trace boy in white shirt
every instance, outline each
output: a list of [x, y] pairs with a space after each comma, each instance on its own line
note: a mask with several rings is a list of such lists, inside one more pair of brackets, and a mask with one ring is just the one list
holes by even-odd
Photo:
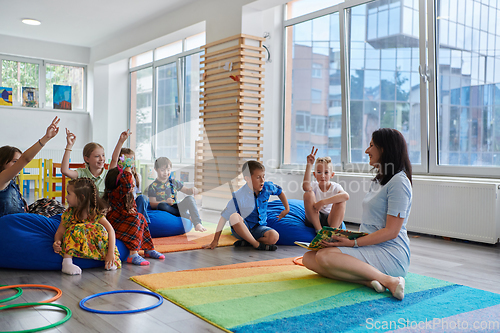
[[[340, 228], [345, 214], [346, 202], [349, 198], [349, 194], [345, 192], [341, 185], [330, 180], [334, 177], [333, 167], [330, 157], [320, 157], [316, 159], [316, 154], [318, 150], [314, 151], [314, 145], [311, 154], [307, 156], [307, 166], [304, 175], [302, 187], [305, 193], [303, 197], [305, 210], [306, 220], [305, 224], [310, 227], [314, 227], [317, 233], [324, 226]], [[316, 180], [311, 183], [311, 171], [314, 164], [314, 170], [313, 174]]]

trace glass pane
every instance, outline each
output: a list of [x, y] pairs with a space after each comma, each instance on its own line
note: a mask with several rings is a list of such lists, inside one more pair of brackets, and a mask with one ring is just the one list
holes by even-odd
[[200, 54], [194, 54], [185, 58], [185, 81], [184, 94], [185, 92], [184, 101], [185, 104], [184, 109], [184, 138], [185, 138], [183, 151], [182, 162], [184, 163], [188, 162], [193, 163], [195, 156], [195, 141], [198, 140], [200, 124], [199, 119], [200, 74]]
[[147, 51], [147, 52], [131, 57], [129, 63], [129, 68], [132, 68], [143, 65], [153, 62], [153, 51]]
[[205, 45], [206, 41], [206, 36], [205, 32], [203, 32], [186, 38], [185, 43], [185, 51], [187, 51]]
[[160, 47], [155, 50], [155, 60], [157, 60], [167, 58], [174, 55], [182, 52], [182, 40], [180, 40], [173, 43]]
[[[418, 73], [419, 54], [418, 49], [418, 19], [418, 7], [409, 2], [394, 1], [388, 6], [386, 1], [380, 0], [354, 7], [349, 11], [351, 15], [350, 34], [351, 38], [349, 42], [350, 86], [349, 125], [351, 134], [349, 138], [351, 150], [348, 152], [351, 163], [368, 163], [367, 155], [363, 153], [370, 143], [372, 132], [384, 127], [397, 129], [403, 134], [407, 142], [412, 164], [421, 164], [420, 105], [420, 83]], [[362, 41], [360, 41], [359, 22], [364, 22], [367, 28]]]
[[180, 162], [180, 157], [178, 148], [179, 144], [178, 140], [180, 133], [179, 125], [180, 123], [180, 110], [178, 96], [178, 89], [177, 66], [175, 62], [157, 68], [157, 109], [156, 132], [156, 156], [159, 157], [163, 156], [168, 158], [172, 161]]
[[339, 13], [335, 13], [324, 16], [292, 26], [287, 28], [287, 38], [286, 77], [285, 127], [284, 164], [306, 164], [306, 156], [310, 153], [312, 146], [319, 148], [317, 156], [330, 156], [334, 164], [340, 165], [341, 161], [341, 127], [342, 121], [340, 63]]
[[12, 106], [21, 106], [23, 99], [23, 87], [31, 88], [33, 89], [25, 89], [27, 97], [25, 98], [27, 101], [24, 106], [34, 107], [38, 107], [39, 71], [39, 65], [37, 64], [6, 60], [2, 60], [2, 81], [0, 86], [8, 88], [12, 88]]
[[345, 1], [341, 0], [293, 0], [288, 2], [286, 6], [286, 18], [290, 19], [307, 14], [323, 9], [334, 6]]
[[[437, 48], [438, 70], [437, 76], [438, 80], [438, 164], [457, 166], [500, 166], [500, 99], [496, 97], [500, 95], [500, 63], [494, 58], [499, 56], [498, 45], [500, 34], [498, 23], [500, 15], [495, 0], [488, 5], [477, 1], [466, 0], [466, 6], [456, 6], [453, 10], [450, 1], [450, 10], [458, 14], [448, 18], [449, 22], [445, 31], [440, 18], [446, 13], [442, 11], [445, 0], [437, 0], [438, 33], [441, 37]], [[466, 27], [461, 26], [464, 20]], [[464, 1], [458, 0], [459, 5]]]
[[152, 90], [153, 82], [153, 73], [152, 66], [139, 71], [131, 72], [131, 113], [130, 117], [131, 123], [131, 132], [135, 134], [130, 137], [131, 144], [131, 148], [135, 151], [136, 159], [146, 161], [152, 161]]
[[71, 86], [71, 109], [76, 110], [82, 110], [84, 106], [83, 100], [84, 98], [84, 67], [69, 66], [52, 64], [46, 64], [46, 107], [53, 108], [53, 84]]

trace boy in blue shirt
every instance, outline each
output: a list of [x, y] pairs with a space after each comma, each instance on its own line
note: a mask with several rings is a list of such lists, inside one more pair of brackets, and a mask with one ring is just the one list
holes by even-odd
[[238, 247], [243, 246], [252, 246], [256, 249], [260, 250], [275, 251], [277, 248], [276, 243], [279, 239], [279, 235], [277, 231], [267, 226], [267, 208], [270, 195], [278, 195], [285, 208], [278, 217], [278, 220], [284, 217], [290, 211], [288, 203], [285, 195], [282, 191], [281, 187], [270, 182], [265, 182], [265, 167], [259, 162], [250, 160], [244, 163], [242, 170], [246, 184], [237, 191], [232, 194], [233, 198], [228, 203], [226, 207], [222, 212], [213, 241], [203, 247], [212, 249], [217, 247], [221, 233], [227, 220], [230, 222], [232, 233], [238, 240], [233, 244]]

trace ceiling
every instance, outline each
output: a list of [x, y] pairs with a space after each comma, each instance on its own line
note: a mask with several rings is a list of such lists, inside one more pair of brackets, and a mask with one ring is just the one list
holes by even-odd
[[[188, 4], [197, 0], [87, 0], [83, 1], [73, 0], [0, 0], [0, 35], [5, 35], [86, 47], [92, 47], [112, 38], [126, 38], [122, 33], [126, 31]], [[24, 18], [38, 19], [42, 24], [38, 26], [30, 26], [20, 22]]]

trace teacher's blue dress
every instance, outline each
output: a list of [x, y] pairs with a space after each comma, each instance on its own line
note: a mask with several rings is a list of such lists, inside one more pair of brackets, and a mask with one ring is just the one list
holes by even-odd
[[392, 177], [392, 179], [382, 187], [376, 180], [372, 182], [369, 190], [364, 199], [362, 204], [363, 208], [362, 221], [359, 230], [363, 232], [372, 233], [385, 227], [387, 215], [398, 216], [405, 219], [398, 235], [395, 239], [390, 240], [377, 244], [355, 248], [351, 247], [338, 247], [341, 251], [369, 264], [384, 273], [391, 276], [406, 276], [409, 268], [410, 260], [410, 255], [409, 240], [406, 227], [411, 208], [412, 196], [412, 189], [411, 184], [405, 173], [402, 171]]

